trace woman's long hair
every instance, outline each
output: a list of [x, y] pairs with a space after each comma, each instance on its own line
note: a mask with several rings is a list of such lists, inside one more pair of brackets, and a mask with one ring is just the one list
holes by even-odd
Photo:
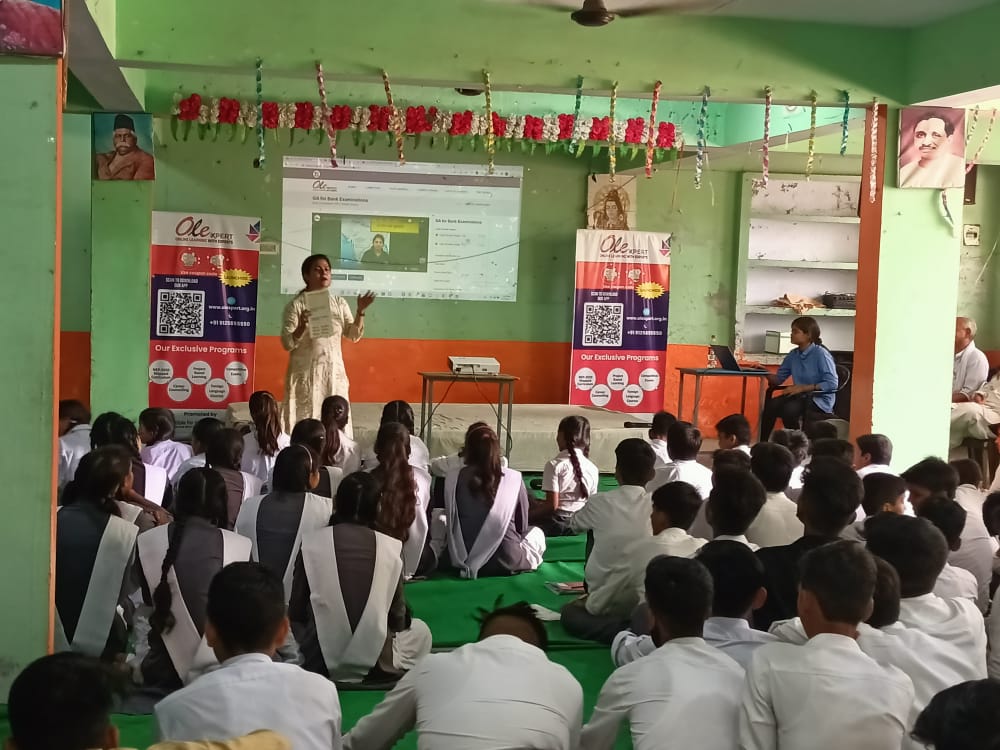
[[168, 632], [175, 626], [175, 618], [171, 610], [172, 598], [168, 577], [170, 569], [174, 566], [181, 547], [187, 522], [191, 517], [200, 517], [219, 527], [227, 526], [227, 493], [225, 481], [219, 473], [210, 468], [195, 468], [186, 472], [181, 478], [174, 504], [176, 514], [169, 540], [168, 548], [161, 567], [161, 577], [152, 595], [154, 609], [149, 619], [153, 634], [161, 635]]
[[380, 495], [376, 526], [377, 530], [404, 542], [408, 539], [410, 527], [416, 518], [417, 504], [417, 488], [412, 468], [409, 463], [409, 431], [402, 423], [388, 422], [381, 425], [375, 443], [375, 451], [379, 464], [372, 473], [379, 485]]
[[116, 502], [117, 496], [128, 480], [132, 470], [132, 455], [119, 445], [106, 445], [90, 452], [81, 459], [73, 479], [65, 487], [62, 497], [62, 505], [68, 506], [80, 503], [90, 503], [110, 515], [121, 517], [121, 512]]
[[91, 444], [93, 449], [111, 445], [116, 445], [126, 450], [133, 459], [140, 459], [138, 430], [133, 422], [120, 414], [115, 412], [107, 412], [100, 415], [94, 420], [91, 433]]
[[267, 391], [256, 391], [249, 398], [249, 408], [254, 425], [254, 432], [262, 454], [269, 457], [275, 456], [279, 451], [278, 438], [282, 431], [279, 406], [273, 394]]
[[321, 420], [326, 430], [326, 439], [325, 448], [322, 457], [322, 463], [327, 466], [335, 466], [335, 460], [341, 449], [341, 432], [346, 429], [349, 420], [350, 412], [349, 402], [342, 396], [335, 395], [325, 398], [321, 407]]
[[271, 485], [272, 491], [294, 493], [309, 492], [312, 488], [312, 476], [320, 470], [319, 456], [308, 446], [304, 444], [295, 444], [283, 449], [278, 455], [275, 463]]
[[209, 439], [205, 452], [206, 464], [212, 468], [221, 468], [236, 471], [240, 471], [244, 449], [244, 444], [242, 436], [239, 431], [233, 428], [225, 428], [213, 434]]
[[492, 428], [483, 424], [467, 434], [463, 454], [465, 464], [473, 469], [471, 484], [473, 489], [483, 494], [489, 507], [493, 506], [502, 476], [501, 455], [498, 437]]
[[558, 427], [558, 434], [562, 437], [563, 443], [566, 447], [578, 486], [578, 491], [582, 499], [588, 498], [589, 493], [585, 485], [582, 469], [575, 449], [581, 450], [585, 456], [589, 456], [590, 442], [590, 425], [588, 420], [581, 416], [570, 416], [561, 420]]
[[808, 335], [812, 343], [820, 346], [824, 346], [822, 340], [820, 327], [816, 319], [810, 316], [802, 316], [793, 320], [790, 327], [798, 330]]
[[404, 425], [411, 436], [415, 433], [414, 414], [413, 410], [408, 402], [400, 400], [395, 400], [385, 404], [381, 417], [380, 424], [384, 425], [388, 423], [398, 423]]
[[335, 510], [331, 520], [331, 525], [336, 525], [342, 523], [352, 523], [374, 528], [376, 524], [379, 505], [379, 489], [378, 480], [371, 474], [364, 472], [355, 472], [343, 478], [336, 492], [335, 505]]
[[327, 432], [321, 421], [313, 418], [306, 418], [298, 422], [294, 427], [291, 434], [290, 439], [291, 444], [302, 445], [306, 445], [312, 449], [318, 455], [322, 456], [325, 451], [326, 436]]
[[146, 408], [139, 415], [139, 423], [151, 437], [150, 445], [173, 438], [175, 429], [175, 420], [173, 414], [169, 409], [161, 408]]

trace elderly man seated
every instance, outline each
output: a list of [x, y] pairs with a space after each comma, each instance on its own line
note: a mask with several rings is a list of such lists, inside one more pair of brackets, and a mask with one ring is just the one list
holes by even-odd
[[967, 438], [990, 439], [995, 437], [989, 427], [1000, 423], [1000, 381], [996, 378], [987, 382], [989, 366], [985, 354], [978, 349], [974, 343], [977, 327], [973, 318], [959, 317], [956, 321], [955, 354], [953, 373], [953, 384], [950, 441], [952, 447], [957, 447]]

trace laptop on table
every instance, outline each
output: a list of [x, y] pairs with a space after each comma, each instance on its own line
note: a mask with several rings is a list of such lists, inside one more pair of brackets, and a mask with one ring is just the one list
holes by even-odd
[[767, 372], [766, 368], [759, 365], [751, 365], [741, 366], [737, 360], [731, 347], [720, 345], [712, 345], [711, 348], [720, 366], [721, 370], [732, 372]]

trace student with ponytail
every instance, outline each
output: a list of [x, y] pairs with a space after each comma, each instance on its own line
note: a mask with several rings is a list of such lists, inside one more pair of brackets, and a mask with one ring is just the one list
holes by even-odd
[[[306, 445], [318, 456], [322, 457], [326, 453], [327, 429], [319, 419], [306, 418], [296, 424], [291, 433], [291, 445]], [[343, 469], [323, 463], [319, 473], [319, 481], [313, 490], [315, 494], [332, 499], [344, 475]]]
[[[427, 471], [430, 465], [430, 455], [428, 447], [416, 433], [415, 419], [413, 409], [407, 401], [395, 400], [385, 404], [381, 415], [380, 426], [392, 423], [404, 425], [409, 436], [409, 464], [415, 468]], [[372, 450], [363, 457], [363, 469], [370, 472], [378, 465], [379, 459], [376, 451]]]
[[189, 445], [173, 440], [175, 428], [175, 420], [172, 412], [165, 408], [146, 408], [139, 414], [139, 435], [142, 442], [141, 457], [145, 463], [165, 469], [171, 481], [181, 465], [193, 455], [192, 449]]
[[448, 527], [448, 547], [451, 564], [466, 578], [507, 575], [536, 569], [541, 562], [546, 547], [544, 534], [539, 528], [529, 527], [528, 517], [529, 505], [527, 491], [519, 471], [502, 467], [499, 440], [493, 429], [486, 425], [481, 425], [467, 434], [463, 455], [465, 466], [448, 472], [445, 479], [444, 495]]
[[410, 433], [405, 425], [393, 422], [382, 423], [378, 433], [374, 449], [379, 463], [371, 473], [376, 480], [380, 489], [380, 499], [375, 529], [402, 542], [404, 575], [409, 579], [416, 573], [423, 551], [428, 529], [428, 509], [430, 501], [431, 477], [426, 470], [412, 466], [410, 459]]
[[170, 509], [173, 493], [167, 470], [162, 467], [146, 463], [142, 460], [140, 452], [141, 444], [139, 433], [134, 423], [120, 414], [113, 412], [100, 414], [93, 422], [91, 433], [91, 444], [94, 449], [107, 445], [115, 445], [125, 449], [131, 457], [133, 480], [130, 495], [134, 492], [135, 498], [144, 499], [155, 505]]
[[250, 432], [244, 436], [244, 451], [241, 463], [242, 470], [259, 478], [262, 482], [266, 482], [273, 470], [278, 453], [290, 444], [290, 438], [282, 429], [280, 409], [276, 398], [269, 391], [255, 391], [250, 397], [248, 404], [253, 424]]
[[185, 473], [179, 485], [174, 522], [140, 535], [137, 546], [144, 602], [154, 607], [149, 619], [151, 627], [148, 651], [140, 666], [146, 693], [162, 695], [178, 689], [218, 661], [204, 640], [208, 588], [214, 576], [229, 563], [249, 561], [251, 551], [251, 540], [224, 529], [227, 512], [227, 483], [219, 472], [210, 468], [194, 468]]
[[226, 514], [220, 525], [227, 530], [232, 530], [237, 516], [244, 501], [250, 497], [261, 494], [262, 483], [256, 476], [240, 470], [244, 446], [243, 438], [237, 429], [225, 428], [212, 435], [206, 448], [206, 461], [208, 466], [218, 472], [224, 481], [227, 493]]
[[57, 651], [74, 651], [107, 660], [114, 660], [125, 654], [133, 611], [129, 597], [138, 587], [132, 576], [138, 527], [124, 518], [116, 500], [130, 476], [131, 455], [113, 446], [94, 450], [83, 459], [72, 482], [67, 486], [63, 505], [57, 513], [55, 547], [55, 603], [56, 607], [55, 644]]
[[540, 525], [548, 536], [559, 536], [573, 533], [569, 528], [569, 521], [573, 514], [584, 506], [588, 497], [598, 492], [599, 470], [589, 459], [590, 437], [590, 425], [588, 420], [581, 416], [569, 416], [559, 422], [556, 439], [560, 453], [545, 465], [543, 472], [542, 489], [545, 493], [544, 501], [534, 503], [531, 512], [531, 522]]
[[357, 443], [346, 434], [350, 418], [350, 405], [344, 397], [335, 395], [328, 397], [323, 401], [321, 411], [321, 420], [326, 430], [326, 441], [322, 461], [324, 465], [342, 469], [345, 476], [361, 470], [361, 453]]

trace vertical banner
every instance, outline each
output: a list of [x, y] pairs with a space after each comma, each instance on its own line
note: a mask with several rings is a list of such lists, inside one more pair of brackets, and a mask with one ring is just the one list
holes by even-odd
[[602, 407], [627, 412], [656, 412], [663, 408], [669, 301], [670, 255], [671, 234], [610, 230], [578, 230], [576, 243], [575, 300], [570, 392], [570, 404]]
[[192, 213], [153, 212], [151, 259], [151, 317], [149, 383], [149, 405], [174, 409], [181, 435], [201, 416], [217, 416], [232, 401], [248, 401], [253, 385], [259, 255], [260, 219]]

